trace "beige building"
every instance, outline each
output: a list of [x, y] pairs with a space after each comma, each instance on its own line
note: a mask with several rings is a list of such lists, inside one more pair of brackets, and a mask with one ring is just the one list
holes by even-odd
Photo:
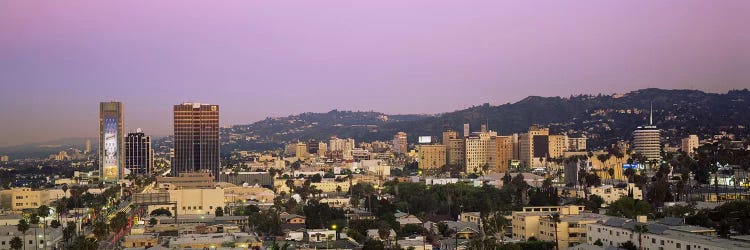
[[35, 209], [42, 205], [41, 195], [42, 191], [34, 191], [30, 188], [13, 188], [11, 191], [11, 206], [12, 210]]
[[449, 139], [447, 149], [446, 147], [447, 155], [447, 163], [454, 165], [461, 165], [465, 164], [466, 148], [465, 140], [462, 138], [455, 139]]
[[549, 136], [549, 128], [541, 128], [536, 126], [532, 126], [527, 133], [519, 135], [518, 144], [518, 156], [521, 163], [527, 166], [531, 167], [533, 162], [534, 154], [534, 136]]
[[212, 234], [195, 234], [181, 235], [178, 237], [171, 238], [169, 241], [169, 249], [216, 249], [221, 248], [224, 243], [229, 242], [233, 242], [235, 246], [231, 249], [260, 249], [262, 246], [262, 241], [256, 236], [245, 233], [214, 233]]
[[[182, 215], [188, 214], [201, 215], [213, 215], [217, 207], [225, 207], [225, 194], [224, 189], [218, 188], [213, 189], [182, 189], [166, 190], [169, 195], [169, 200], [176, 203], [177, 210], [177, 214]], [[149, 213], [154, 210], [160, 208], [165, 208], [169, 210], [174, 214], [176, 209], [171, 205], [154, 205], [149, 207]]]
[[235, 203], [255, 200], [263, 203], [268, 202], [273, 202], [275, 195], [273, 190], [261, 187], [253, 187], [249, 186], [247, 187], [230, 187], [224, 188], [225, 203]]
[[499, 173], [507, 172], [513, 152], [512, 147], [512, 137], [508, 136], [497, 136], [491, 138], [491, 143], [489, 155], [489, 163], [491, 171]]
[[214, 177], [212, 177], [210, 173], [180, 173], [178, 177], [163, 176], [157, 177], [156, 182], [159, 189], [171, 190], [174, 189], [213, 189], [215, 186]]
[[318, 145], [318, 156], [321, 157], [325, 157], [327, 150], [327, 144], [324, 142], [319, 142]]
[[483, 165], [490, 165], [490, 153], [493, 142], [492, 138], [497, 136], [496, 132], [488, 131], [490, 132], [485, 132], [475, 133], [466, 138], [465, 137], [466, 145], [466, 173], [478, 173], [483, 172]]
[[126, 248], [149, 248], [158, 245], [158, 234], [132, 234], [130, 235], [126, 235], [123, 242], [121, 243], [121, 247]]
[[683, 138], [681, 142], [681, 150], [689, 155], [693, 155], [695, 152], [695, 148], [696, 150], [699, 146], [699, 140], [698, 136], [693, 134], [694, 135], [690, 135], [686, 138]]
[[[606, 204], [610, 204], [615, 201], [624, 196], [628, 196], [632, 191], [633, 198], [637, 200], [643, 200], [643, 194], [641, 189], [632, 183], [628, 183], [626, 187], [622, 188], [617, 188], [610, 185], [606, 185], [598, 187], [589, 187], [589, 195], [595, 195], [599, 196], [604, 200]], [[578, 197], [584, 197], [584, 191], [579, 191]]]
[[565, 152], [567, 148], [567, 144], [566, 142], [567, 136], [563, 135], [549, 135], [548, 138], [548, 144], [549, 142], [548, 149], [548, 154], [549, 154], [548, 158], [557, 158], [562, 157], [563, 153], [564, 152]]
[[577, 215], [584, 211], [584, 206], [569, 205], [567, 206], [558, 206], [536, 207], [525, 207], [520, 211], [516, 211], [512, 212], [512, 239], [524, 241], [532, 237], [539, 239], [540, 237], [540, 221], [542, 217], [548, 217], [557, 212], [562, 217], [568, 215]]
[[[327, 193], [331, 193], [336, 192], [339, 188], [340, 187], [341, 192], [344, 193], [348, 192], [350, 187], [350, 182], [346, 181], [341, 182], [329, 181], [322, 181], [324, 182], [316, 183], [311, 183], [311, 186], [316, 188], [317, 189]], [[353, 182], [352, 185], [356, 184], [356, 182]]]
[[1, 156], [0, 157], [0, 162], [8, 162], [9, 160], [9, 156], [5, 155]]
[[[598, 157], [608, 155], [608, 153], [603, 151], [599, 151], [597, 152], [593, 152], [594, 156], [588, 159], [590, 169], [602, 179], [603, 181], [608, 180], [613, 178], [619, 180], [627, 180], [627, 176], [624, 175], [623, 164], [627, 163], [630, 157], [629, 155], [625, 154], [620, 158], [616, 157], [615, 155], [611, 155], [603, 161]], [[609, 173], [609, 169], [613, 169], [614, 177], [612, 177]]]
[[3, 209], [17, 210], [30, 209], [35, 209], [42, 205], [49, 205], [54, 201], [63, 197], [65, 197], [65, 193], [61, 189], [39, 190], [33, 190], [30, 188], [14, 188], [0, 191], [0, 204]]
[[297, 159], [298, 160], [302, 160], [302, 161], [306, 160], [308, 156], [307, 145], [303, 142], [298, 142], [295, 146], [295, 156]]
[[448, 144], [449, 140], [458, 138], [458, 134], [457, 131], [450, 129], [445, 131], [442, 134], [442, 139], [441, 143], [446, 146], [448, 146]]
[[586, 137], [581, 137], [577, 138], [567, 138], [567, 150], [575, 152], [576, 151], [586, 151], [587, 147], [586, 145], [587, 139]]
[[445, 145], [418, 145], [418, 161], [420, 169], [430, 169], [439, 168], [446, 164], [446, 158], [447, 154]]

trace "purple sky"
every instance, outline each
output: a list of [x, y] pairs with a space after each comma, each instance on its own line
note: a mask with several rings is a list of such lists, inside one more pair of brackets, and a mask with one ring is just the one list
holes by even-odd
[[243, 1], [135, 1], [53, 1], [5, 0], [0, 3], [0, 146], [75, 136], [97, 136], [98, 101], [119, 100], [125, 103], [127, 131], [142, 127], [148, 134], [171, 135], [171, 106], [188, 100], [222, 105], [222, 125], [250, 123], [269, 116], [283, 116], [307, 111], [324, 112], [333, 109], [379, 111], [389, 113], [433, 113], [451, 111], [486, 102], [497, 104], [517, 101], [529, 95], [556, 96], [583, 93], [614, 93], [649, 87], [699, 89], [718, 93], [750, 85], [750, 1], [497, 1]]

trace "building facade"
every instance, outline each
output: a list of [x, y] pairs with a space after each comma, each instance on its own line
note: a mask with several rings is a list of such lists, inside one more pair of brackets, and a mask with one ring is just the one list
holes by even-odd
[[116, 182], [123, 178], [124, 160], [124, 137], [123, 130], [124, 124], [123, 104], [120, 102], [101, 102], [99, 115], [99, 171], [101, 180], [107, 182]]
[[465, 140], [462, 138], [455, 139], [450, 139], [448, 142], [448, 147], [446, 148], [447, 154], [447, 160], [449, 164], [454, 165], [461, 165], [465, 164], [466, 149]]
[[[534, 141], [535, 143], [535, 137], [540, 138], [543, 136], [549, 136], [549, 128], [542, 128], [535, 126], [529, 128], [528, 133], [521, 134], [518, 138], [518, 159], [520, 160], [521, 164], [530, 167], [532, 166], [535, 155], [539, 155], [540, 152], [534, 152], [535, 148]], [[548, 150], [548, 147], [546, 144], [547, 147], [539, 147]]]
[[405, 132], [398, 132], [393, 138], [393, 151], [396, 153], [404, 154], [408, 152], [408, 148], [407, 135]]
[[[541, 219], [546, 218], [556, 213], [560, 215], [561, 218], [570, 215], [577, 215], [584, 211], [584, 206], [569, 205], [567, 206], [556, 206], [534, 207], [525, 207], [520, 211], [516, 211], [512, 212], [512, 237], [514, 240], [525, 241], [532, 237], [539, 239], [541, 236], [540, 228], [544, 223], [540, 223]], [[549, 231], [545, 231], [544, 233], [549, 233]]]
[[490, 151], [492, 143], [492, 138], [498, 135], [494, 132], [485, 132], [475, 133], [466, 138], [465, 137], [466, 152], [465, 161], [466, 173], [477, 173], [484, 172], [483, 168], [486, 164], [489, 168], [490, 160]]
[[633, 152], [639, 154], [643, 155], [648, 161], [657, 161], [661, 160], [661, 142], [660, 131], [657, 127], [652, 125], [646, 126], [639, 126], [633, 133]]
[[447, 163], [446, 158], [446, 145], [418, 145], [418, 163], [420, 169], [433, 169], [441, 167]]
[[489, 161], [490, 169], [493, 171], [500, 173], [504, 173], [508, 170], [512, 156], [512, 137], [508, 136], [496, 136], [491, 138], [490, 157]]
[[695, 148], [696, 150], [699, 146], [699, 139], [697, 135], [692, 134], [687, 137], [688, 138], [683, 138], [681, 142], [681, 150], [689, 155], [693, 155], [695, 152]]
[[139, 128], [136, 133], [129, 133], [125, 140], [125, 168], [129, 170], [132, 175], [149, 175], [152, 171], [154, 162], [153, 159], [153, 149], [152, 149], [150, 137], [146, 136]]
[[177, 177], [180, 173], [195, 172], [210, 172], [214, 178], [217, 178], [220, 166], [219, 157], [220, 142], [219, 141], [219, 106], [215, 105], [195, 103], [185, 103], [174, 106], [174, 149], [175, 153], [172, 165], [172, 175]]

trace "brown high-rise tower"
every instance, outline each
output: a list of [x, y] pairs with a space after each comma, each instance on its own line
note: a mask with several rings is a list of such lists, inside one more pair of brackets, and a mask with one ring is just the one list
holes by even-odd
[[182, 173], [197, 172], [207, 172], [211, 173], [214, 179], [218, 178], [219, 167], [219, 149], [220, 145], [219, 138], [219, 106], [215, 105], [195, 103], [184, 103], [179, 105], [174, 105], [174, 159], [172, 163], [172, 175], [177, 176]]

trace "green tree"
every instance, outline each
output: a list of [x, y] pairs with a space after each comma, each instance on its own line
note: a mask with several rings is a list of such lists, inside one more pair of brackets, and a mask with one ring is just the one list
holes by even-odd
[[622, 217], [633, 218], [638, 215], [647, 215], [650, 211], [650, 206], [647, 202], [640, 200], [636, 200], [630, 197], [624, 196], [609, 205], [607, 212], [607, 215], [614, 216]]
[[406, 224], [408, 225], [404, 225], [400, 231], [402, 237], [408, 237], [412, 235], [424, 235], [428, 232], [425, 228], [420, 225], [412, 224]]
[[96, 239], [94, 238], [90, 238], [82, 236], [78, 236], [69, 247], [68, 249], [83, 250], [94, 250], [98, 249], [98, 243]]
[[168, 209], [164, 208], [159, 208], [154, 210], [149, 214], [152, 216], [166, 216], [171, 217], [172, 215], [172, 214]]
[[619, 246], [620, 249], [631, 250], [637, 250], [639, 249], [633, 242], [629, 241], [622, 243]]
[[381, 250], [385, 249], [385, 246], [383, 242], [375, 240], [369, 239], [364, 243], [362, 250]]
[[601, 208], [603, 203], [605, 202], [603, 198], [597, 195], [590, 195], [586, 201], [585, 204], [586, 209], [595, 213], [598, 213], [600, 208]]
[[603, 241], [602, 243], [601, 239], [598, 239], [592, 244], [598, 246], [603, 246]]
[[106, 238], [109, 234], [109, 225], [106, 223], [102, 221], [97, 221], [93, 226], [93, 232], [97, 239], [101, 241], [102, 240], [106, 239]]
[[116, 232], [118, 232], [125, 228], [129, 223], [129, 219], [127, 215], [123, 212], [118, 212], [112, 219], [110, 222], [111, 229]]
[[215, 210], [215, 215], [216, 217], [220, 217], [224, 216], [224, 212], [222, 207], [217, 207]]
[[61, 225], [60, 221], [56, 220], [52, 220], [50, 224], [51, 227], [55, 229], [59, 228]]
[[316, 174], [311, 177], [310, 176], [310, 181], [313, 183], [320, 183], [322, 180], [322, 176], [320, 174]]
[[28, 223], [32, 225], [38, 225], [40, 222], [40, 220], [37, 214], [36, 213], [29, 215], [29, 219]]

